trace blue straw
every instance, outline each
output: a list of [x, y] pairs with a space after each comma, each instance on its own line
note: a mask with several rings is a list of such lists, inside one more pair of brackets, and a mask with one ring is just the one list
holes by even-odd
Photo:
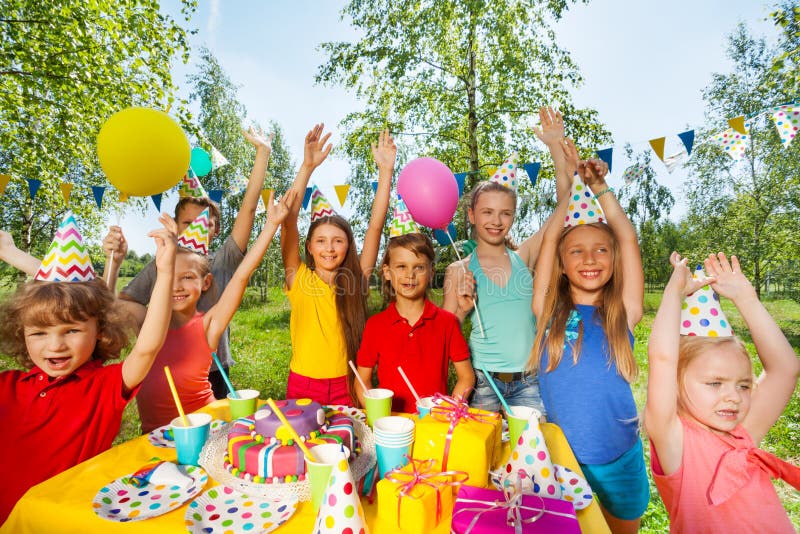
[[226, 385], [230, 392], [232, 398], [236, 399], [240, 398], [237, 393], [225, 371], [222, 364], [219, 359], [215, 351], [212, 353], [212, 357]]
[[490, 386], [497, 396], [506, 411], [508, 415], [512, 416], [514, 415], [512, 411], [504, 398], [497, 387], [488, 371], [487, 372], [482, 365], [479, 369], [482, 371], [488, 382]]

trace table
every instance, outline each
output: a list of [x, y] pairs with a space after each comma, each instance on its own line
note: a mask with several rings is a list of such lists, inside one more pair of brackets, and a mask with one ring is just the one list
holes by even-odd
[[[175, 449], [154, 447], [144, 435], [113, 448], [31, 488], [17, 504], [0, 531], [18, 534], [29, 533], [36, 534], [46, 532], [114, 533], [118, 532], [133, 533], [185, 532], [184, 517], [188, 504], [161, 516], [136, 522], [120, 523], [101, 519], [93, 511], [91, 503], [98, 490], [113, 480], [133, 472], [155, 456], [165, 460], [176, 461]], [[546, 422], [542, 428], [553, 461], [576, 471], [581, 472], [572, 452], [560, 428]], [[316, 516], [309, 501], [299, 505], [295, 515], [276, 532], [305, 533], [312, 531]], [[577, 513], [583, 532], [600, 533], [609, 532], [597, 502]], [[395, 525], [382, 522], [376, 518], [377, 505], [368, 503], [366, 497], [362, 502], [368, 524], [374, 533], [384, 534], [398, 531]], [[230, 420], [228, 400], [219, 400], [201, 409], [219, 419]], [[449, 532], [449, 521], [445, 519], [429, 534], [445, 534]], [[209, 479], [206, 490], [217, 484]]]

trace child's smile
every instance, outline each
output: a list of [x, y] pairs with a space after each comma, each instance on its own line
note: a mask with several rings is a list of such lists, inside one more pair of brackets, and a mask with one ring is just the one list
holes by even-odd
[[29, 326], [24, 328], [25, 341], [29, 355], [34, 364], [51, 377], [67, 376], [90, 360], [96, 346], [98, 333], [97, 320], [92, 318], [87, 320], [48, 326]]
[[413, 251], [403, 247], [396, 247], [391, 252], [389, 265], [383, 267], [385, 279], [389, 280], [397, 297], [412, 300], [417, 300], [424, 297], [431, 277], [431, 264], [426, 256], [417, 256]]

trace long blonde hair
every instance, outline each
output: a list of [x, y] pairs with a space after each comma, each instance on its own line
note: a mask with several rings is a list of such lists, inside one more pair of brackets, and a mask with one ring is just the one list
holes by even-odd
[[[566, 326], [570, 315], [576, 308], [572, 298], [569, 281], [565, 274], [562, 258], [566, 236], [578, 226], [565, 228], [560, 238], [541, 318], [539, 322], [530, 360], [529, 367], [539, 367], [546, 346], [548, 354], [548, 367], [544, 370], [548, 372], [557, 368], [563, 355]], [[612, 260], [612, 271], [610, 279], [603, 288], [596, 312], [601, 319], [603, 329], [606, 334], [610, 351], [609, 358], [609, 366], [613, 360], [619, 373], [629, 383], [636, 379], [638, 370], [629, 339], [628, 323], [622, 296], [622, 261], [618, 242], [612, 229], [605, 223], [593, 223], [587, 225], [601, 230], [609, 236], [611, 242]], [[580, 324], [577, 340], [572, 344], [573, 362], [577, 363], [580, 353], [584, 326]]]

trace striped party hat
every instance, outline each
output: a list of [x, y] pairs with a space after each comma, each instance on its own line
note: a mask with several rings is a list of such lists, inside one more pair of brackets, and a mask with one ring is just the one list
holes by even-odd
[[332, 216], [336, 214], [327, 198], [323, 194], [316, 184], [312, 186], [311, 199], [310, 198], [311, 206], [311, 220], [312, 224], [317, 219], [328, 216]]
[[517, 163], [519, 158], [517, 151], [513, 151], [509, 157], [496, 169], [494, 173], [489, 179], [490, 182], [495, 182], [516, 192], [518, 183], [517, 179], [518, 171], [518, 167]]
[[58, 282], [86, 282], [95, 279], [95, 274], [87, 248], [77, 227], [76, 221], [72, 212], [67, 211], [43, 260], [34, 278], [36, 280]]
[[210, 230], [209, 209], [205, 208], [188, 226], [180, 235], [177, 241], [178, 245], [187, 249], [204, 255], [208, 254], [209, 243], [210, 239]]
[[402, 198], [398, 198], [394, 210], [392, 219], [390, 225], [390, 238], [404, 235], [412, 233], [420, 233], [419, 227], [412, 217], [411, 214]]
[[605, 215], [599, 203], [589, 187], [585, 184], [577, 173], [574, 173], [570, 196], [570, 202], [565, 220], [564, 226], [568, 227], [599, 222], [605, 222]]
[[[680, 335], [707, 337], [728, 337], [734, 335], [729, 322], [721, 307], [719, 297], [710, 286], [706, 285], [691, 294], [686, 296], [682, 305]], [[699, 264], [692, 277], [696, 279], [704, 279], [706, 275]]]
[[199, 198], [209, 198], [207, 193], [199, 179], [191, 169], [188, 169], [181, 182], [179, 190], [179, 197], [182, 198], [186, 197]]

